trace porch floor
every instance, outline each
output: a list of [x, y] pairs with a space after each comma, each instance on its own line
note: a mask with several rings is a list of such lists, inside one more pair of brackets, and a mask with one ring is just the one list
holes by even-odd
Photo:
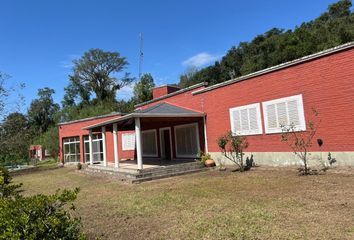
[[180, 159], [172, 160], [144, 159], [143, 162], [143, 169], [141, 170], [137, 169], [137, 164], [135, 160], [128, 161], [124, 161], [120, 162], [119, 168], [114, 168], [114, 163], [108, 163], [107, 167], [102, 164], [87, 165], [84, 169], [84, 172], [91, 174], [109, 175], [123, 181], [128, 181], [132, 183], [145, 181], [162, 178], [185, 174], [198, 172], [206, 170], [203, 164], [198, 161], [191, 159]]
[[[92, 165], [88, 165], [88, 167], [93, 168], [95, 168], [103, 170], [121, 172], [137, 172], [138, 169], [137, 160], [125, 160], [119, 162], [119, 167], [118, 169], [114, 167], [114, 163], [110, 162], [108, 162], [106, 167], [101, 163]], [[158, 159], [144, 158], [143, 161], [143, 171], [147, 169], [158, 168], [162, 168], [168, 166], [182, 164], [196, 162], [196, 160], [194, 159], [182, 159], [166, 160]]]

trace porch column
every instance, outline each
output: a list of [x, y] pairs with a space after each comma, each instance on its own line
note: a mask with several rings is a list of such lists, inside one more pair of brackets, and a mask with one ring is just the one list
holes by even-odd
[[205, 149], [205, 153], [208, 153], [208, 146], [207, 131], [206, 116], [203, 117], [204, 129], [204, 133]]
[[138, 169], [143, 169], [142, 153], [141, 138], [141, 133], [140, 118], [135, 118], [135, 129], [136, 141], [137, 159]]
[[119, 154], [118, 141], [117, 128], [117, 124], [113, 124], [113, 134], [114, 150], [114, 156], [115, 164], [115, 168], [119, 168]]
[[89, 130], [89, 153], [90, 165], [93, 165], [93, 149], [92, 138], [93, 140], [92, 134], [92, 130]]
[[106, 128], [104, 125], [102, 128], [102, 134], [103, 150], [103, 165], [106, 166], [107, 166], [107, 160], [106, 145]]

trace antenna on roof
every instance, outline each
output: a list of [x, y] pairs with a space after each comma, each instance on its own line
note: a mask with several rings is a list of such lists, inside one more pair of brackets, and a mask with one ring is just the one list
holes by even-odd
[[143, 51], [143, 34], [141, 33], [139, 34], [140, 40], [140, 46], [139, 61], [139, 80], [141, 77], [142, 72], [143, 58], [144, 56]]

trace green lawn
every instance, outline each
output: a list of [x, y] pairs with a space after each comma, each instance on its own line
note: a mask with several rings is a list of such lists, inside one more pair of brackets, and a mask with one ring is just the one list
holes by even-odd
[[85, 233], [92, 239], [99, 236], [103, 239], [354, 239], [354, 170], [347, 169], [339, 170], [331, 170], [326, 175], [314, 176], [298, 176], [296, 171], [289, 169], [259, 168], [245, 173], [212, 171], [143, 183], [137, 185], [125, 184], [112, 179], [87, 175], [77, 172], [72, 168], [62, 168], [37, 171], [16, 176], [15, 182], [24, 182], [25, 194], [52, 193], [58, 188], [82, 188], [76, 203], [78, 211], [82, 218]]

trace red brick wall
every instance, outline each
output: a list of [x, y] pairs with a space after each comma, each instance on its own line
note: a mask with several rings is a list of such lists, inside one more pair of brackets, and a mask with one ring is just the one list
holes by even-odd
[[[305, 120], [309, 120], [313, 114], [311, 109], [314, 107], [318, 110], [321, 124], [316, 137], [324, 139], [323, 151], [354, 151], [354, 48], [334, 54], [250, 79], [200, 94], [192, 95], [193, 90], [143, 106], [142, 109], [160, 102], [166, 102], [180, 106], [205, 112], [207, 116], [207, 127], [208, 147], [210, 152], [218, 152], [219, 149], [216, 142], [218, 137], [230, 129], [229, 108], [291, 96], [303, 93]], [[281, 142], [280, 134], [264, 134], [264, 120], [262, 115], [263, 135], [248, 136], [249, 144], [248, 152], [287, 152], [291, 151], [287, 145]], [[316, 145], [311, 150], [315, 151], [319, 150]]]
[[[60, 151], [60, 159], [63, 163], [63, 138], [68, 137], [80, 136], [80, 161], [83, 162], [84, 160], [84, 142], [83, 137], [90, 133], [86, 130], [82, 130], [82, 128], [91, 125], [104, 121], [118, 117], [120, 115], [111, 116], [102, 118], [67, 124], [59, 126]], [[114, 155], [113, 134], [111, 131], [106, 131], [107, 153], [107, 162], [114, 162]], [[122, 132], [118, 131], [119, 153], [119, 158], [122, 159], [134, 158], [134, 151], [122, 151], [121, 138]]]

